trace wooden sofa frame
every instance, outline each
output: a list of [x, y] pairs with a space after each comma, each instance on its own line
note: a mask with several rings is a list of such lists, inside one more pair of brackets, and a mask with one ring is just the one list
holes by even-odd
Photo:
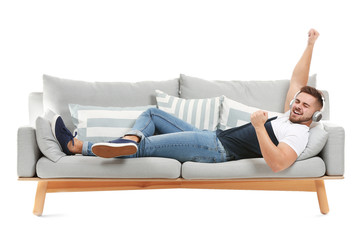
[[181, 178], [175, 179], [81, 179], [69, 179], [65, 178], [61, 179], [23, 178], [19, 178], [20, 181], [38, 181], [36, 193], [33, 213], [38, 216], [42, 216], [46, 195], [47, 193], [64, 192], [101, 191], [124, 190], [159, 189], [188, 188], [193, 189], [220, 189], [243, 190], [262, 190], [285, 191], [299, 191], [316, 192], [317, 194], [320, 210], [322, 214], [327, 214], [329, 209], [325, 187], [324, 180], [339, 179], [343, 179], [343, 176], [325, 176], [316, 178], [265, 178], [243, 179], [190, 180]]

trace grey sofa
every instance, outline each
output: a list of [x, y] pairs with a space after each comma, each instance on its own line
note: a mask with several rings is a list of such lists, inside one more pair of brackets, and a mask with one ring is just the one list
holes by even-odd
[[[68, 191], [89, 191], [135, 189], [186, 188], [239, 189], [305, 191], [317, 192], [321, 212], [325, 214], [329, 211], [324, 184], [324, 180], [331, 179], [342, 179], [344, 174], [344, 128], [329, 122], [329, 93], [323, 90], [326, 101], [322, 125], [327, 134], [327, 139], [320, 151], [311, 157], [297, 161], [289, 168], [276, 174], [270, 169], [262, 158], [241, 160], [219, 163], [199, 163], [191, 161], [181, 164], [178, 160], [165, 158], [107, 159], [79, 155], [71, 156], [62, 156], [56, 161], [52, 161], [41, 152], [38, 146], [35, 125], [37, 117], [43, 115], [45, 109], [50, 109], [62, 116], [67, 127], [71, 130], [75, 129], [68, 107], [69, 103], [97, 106], [130, 107], [152, 105], [156, 105], [155, 90], [160, 90], [170, 95], [185, 99], [198, 99], [215, 97], [223, 95], [240, 103], [274, 112], [283, 112], [284, 101], [289, 85], [289, 80], [267, 81], [209, 81], [184, 75], [179, 78], [164, 81], [124, 82], [89, 82], [69, 80], [44, 75], [43, 92], [31, 93], [29, 97], [29, 113], [30, 125], [18, 128], [18, 172], [19, 180], [26, 181], [38, 181], [38, 185], [33, 214], [42, 215], [46, 193]], [[309, 79], [309, 85], [316, 86], [316, 75], [312, 75]]]

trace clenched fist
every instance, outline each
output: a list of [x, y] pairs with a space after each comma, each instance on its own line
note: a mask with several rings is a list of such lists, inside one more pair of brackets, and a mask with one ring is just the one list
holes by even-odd
[[310, 31], [308, 33], [308, 44], [313, 44], [311, 45], [315, 44], [315, 42], [319, 36], [320, 35], [319, 32], [314, 29], [310, 29]]
[[264, 127], [264, 125], [268, 119], [268, 113], [264, 111], [260, 110], [257, 111], [251, 114], [251, 122], [255, 129], [259, 128]]

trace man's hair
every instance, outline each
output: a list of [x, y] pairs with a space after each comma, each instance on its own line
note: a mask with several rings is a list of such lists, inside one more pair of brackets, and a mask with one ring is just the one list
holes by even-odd
[[303, 92], [308, 94], [316, 98], [321, 108], [322, 108], [324, 103], [323, 104], [323, 99], [324, 97], [321, 91], [320, 91], [313, 87], [307, 86], [305, 86], [300, 89], [300, 92]]

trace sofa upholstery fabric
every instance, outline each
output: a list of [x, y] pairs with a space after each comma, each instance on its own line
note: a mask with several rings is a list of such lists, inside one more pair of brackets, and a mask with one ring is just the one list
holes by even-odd
[[125, 159], [117, 158], [107, 159], [98, 157], [77, 155], [75, 156], [69, 156], [63, 157], [56, 163], [43, 156], [37, 163], [37, 173], [39, 177], [44, 178], [176, 178], [180, 177], [181, 163], [177, 160], [165, 158], [143, 158]]
[[328, 134], [325, 130], [323, 125], [321, 124], [320, 124], [310, 129], [309, 134], [309, 139], [306, 147], [302, 153], [298, 156], [297, 161], [304, 160], [318, 155], [326, 144], [328, 138]]
[[72, 122], [70, 113], [68, 107], [70, 103], [83, 105], [96, 106], [119, 107], [130, 107], [150, 105], [156, 105], [155, 94], [155, 90], [159, 89], [173, 96], [178, 96], [179, 84], [178, 79], [162, 81], [124, 82], [90, 82], [69, 80], [45, 75], [43, 77], [43, 101], [44, 109], [50, 109], [57, 114], [61, 115], [67, 128], [72, 132], [75, 128]]
[[343, 175], [345, 168], [344, 161], [345, 153], [344, 148], [345, 150], [345, 131], [343, 127], [337, 125], [330, 122], [324, 122], [324, 127], [328, 134], [328, 138], [326, 143], [320, 155], [324, 160], [327, 169], [326, 174], [329, 175]]
[[18, 129], [17, 138], [17, 172], [19, 177], [31, 177], [35, 176], [36, 172], [36, 164], [38, 160], [42, 155], [37, 144], [35, 128], [29, 126], [25, 126]]
[[49, 159], [54, 162], [56, 162], [62, 157], [66, 156], [66, 155], [62, 150], [59, 144], [55, 138], [53, 134], [51, 129], [51, 125], [50, 121], [42, 117], [38, 117], [36, 121], [36, 135], [37, 141], [39, 148], [43, 154], [44, 155]]
[[[289, 80], [256, 81], [241, 81], [235, 80], [231, 81], [213, 80], [215, 81], [206, 80], [181, 74], [180, 77], [180, 97], [188, 99], [191, 98], [206, 98], [215, 97], [223, 95], [235, 101], [245, 104], [245, 105], [275, 112], [284, 112], [284, 105], [285, 99], [289, 86]], [[328, 92], [322, 91], [325, 98], [325, 105], [323, 115], [324, 120], [329, 120], [329, 97]], [[314, 87], [316, 86], [316, 74], [309, 77], [308, 85]]]
[[325, 165], [322, 159], [318, 157], [314, 157], [306, 160], [296, 162], [286, 170], [276, 173], [271, 170], [262, 158], [245, 159], [220, 163], [214, 163], [210, 164], [193, 162], [187, 162], [182, 165], [182, 177], [186, 179], [222, 179], [245, 178], [280, 178], [303, 177], [319, 177], [325, 175]]

